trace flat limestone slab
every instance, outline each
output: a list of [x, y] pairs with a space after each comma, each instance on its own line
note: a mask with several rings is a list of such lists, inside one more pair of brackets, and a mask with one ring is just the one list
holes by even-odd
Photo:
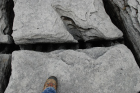
[[50, 42], [57, 43], [72, 42], [76, 42], [78, 39], [75, 38], [79, 38], [86, 41], [90, 40], [99, 39], [113, 39], [122, 38], [123, 35], [121, 31], [115, 26], [114, 26], [109, 17], [106, 13], [103, 6], [102, 0], [73, 0], [14, 0], [15, 4], [14, 10], [15, 14], [13, 29], [14, 30], [12, 35], [16, 44], [37, 43], [46, 43]]
[[117, 45], [113, 47], [99, 47], [90, 49], [82, 50], [75, 50], [77, 51], [71, 50], [60, 50], [49, 53], [45, 53], [29, 51], [17, 51], [13, 52], [12, 57], [12, 76], [11, 76], [9, 84], [5, 92], [6, 93], [41, 93], [45, 82], [48, 77], [53, 75], [57, 77], [58, 79], [58, 92], [56, 93], [137, 93], [140, 89], [140, 72], [139, 68], [136, 63], [132, 54], [128, 48], [126, 46], [122, 45]]

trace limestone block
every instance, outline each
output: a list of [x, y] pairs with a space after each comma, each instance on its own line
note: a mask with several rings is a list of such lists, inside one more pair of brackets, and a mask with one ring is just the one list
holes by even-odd
[[78, 40], [83, 40], [85, 41], [102, 39], [111, 40], [115, 39], [122, 38], [122, 33], [117, 27], [113, 25], [109, 17], [106, 13], [103, 6], [102, 0], [73, 0], [14, 0], [15, 4], [14, 10], [15, 14], [15, 16], [13, 28], [14, 31], [12, 35], [14, 39], [16, 44], [37, 43], [46, 43], [50, 42], [57, 43], [71, 42], [75, 42]]
[[11, 76], [9, 84], [5, 92], [6, 93], [41, 93], [45, 82], [48, 77], [53, 75], [57, 77], [58, 79], [58, 92], [56, 93], [94, 93], [92, 92], [99, 93], [137, 93], [140, 89], [140, 71], [138, 66], [132, 54], [128, 48], [126, 46], [122, 45], [115, 45], [117, 46], [109, 47], [99, 47], [90, 49], [80, 50], [59, 50], [52, 52], [48, 53], [44, 53], [24, 50], [18, 51], [13, 52], [12, 57], [12, 76]]

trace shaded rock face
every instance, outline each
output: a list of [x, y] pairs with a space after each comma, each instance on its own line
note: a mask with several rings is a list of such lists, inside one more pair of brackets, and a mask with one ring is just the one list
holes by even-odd
[[13, 10], [13, 4], [12, 0], [0, 0], [0, 54], [3, 53], [7, 53], [11, 52], [12, 49], [10, 48], [12, 48], [13, 40], [11, 36], [12, 30], [13, 19], [14, 15]]
[[73, 51], [75, 50], [60, 50], [48, 53], [44, 53], [31, 51], [17, 51], [13, 52], [12, 57], [12, 75], [10, 79], [10, 82], [5, 92], [6, 93], [41, 93], [44, 83], [48, 77], [53, 75], [57, 77], [59, 86], [58, 87], [58, 93], [93, 93], [93, 91], [96, 93], [137, 93], [140, 89], [140, 72], [132, 54], [129, 49], [123, 45], [117, 45], [113, 47], [100, 47], [89, 49]]
[[12, 26], [11, 28], [12, 24], [9, 22], [13, 21], [10, 19], [10, 15], [12, 17], [13, 16], [10, 9], [12, 7], [8, 5], [12, 5], [9, 3], [13, 0], [1, 0], [0, 3], [0, 45], [2, 43], [6, 44], [4, 43], [9, 44], [13, 43], [12, 42], [12, 37], [10, 35], [12, 32]]
[[126, 40], [126, 44], [130, 49], [131, 47], [131, 49], [134, 54], [139, 65], [140, 67], [140, 0], [103, 0], [105, 5], [106, 10], [115, 24], [124, 32], [124, 36]]
[[24, 44], [31, 43], [29, 44], [38, 43], [49, 43], [47, 42], [56, 43], [73, 42], [77, 42], [77, 40], [83, 40], [85, 41], [103, 39], [108, 40], [112, 40], [120, 38], [122, 38], [123, 34], [122, 33], [117, 27], [113, 25], [110, 19], [104, 10], [102, 0], [85, 0], [75, 0], [34, 0], [14, 0], [15, 4], [14, 10], [15, 14], [15, 16], [13, 28], [14, 31], [12, 35], [14, 39], [16, 44]]
[[11, 73], [11, 55], [5, 54], [0, 54], [0, 93], [4, 93], [5, 90], [8, 84]]

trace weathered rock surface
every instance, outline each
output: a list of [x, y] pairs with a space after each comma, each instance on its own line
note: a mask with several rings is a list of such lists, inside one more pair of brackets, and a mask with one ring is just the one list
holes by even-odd
[[11, 55], [4, 54], [0, 54], [0, 93], [4, 93], [5, 90], [8, 84], [11, 73]]
[[5, 44], [9, 43], [8, 44], [12, 43], [12, 39], [11, 36], [8, 35], [11, 34], [12, 29], [11, 28], [10, 26], [8, 13], [9, 13], [8, 7], [10, 0], [1, 0], [0, 3], [0, 43], [7, 43]]
[[117, 27], [113, 25], [109, 17], [105, 12], [103, 5], [102, 0], [73, 0], [14, 0], [15, 4], [14, 10], [15, 14], [15, 16], [13, 28], [14, 32], [12, 34], [16, 44], [37, 43], [46, 43], [51, 42], [56, 43], [71, 42], [75, 42], [78, 40], [86, 40], [84, 41], [99, 39], [114, 39], [121, 38], [123, 34], [122, 33]]
[[123, 45], [117, 45], [113, 47], [99, 47], [90, 49], [82, 50], [69, 50], [63, 51], [65, 50], [60, 50], [48, 53], [44, 53], [31, 51], [17, 51], [13, 52], [12, 57], [12, 75], [10, 79], [10, 82], [5, 92], [6, 93], [41, 93], [44, 85], [44, 83], [49, 76], [53, 75], [57, 77], [58, 79], [59, 86], [58, 87], [58, 93], [94, 93], [92, 92], [99, 93], [137, 93], [140, 89], [140, 71], [136, 63], [132, 54], [129, 49]]
[[139, 63], [138, 63], [140, 67], [140, 0], [103, 0], [105, 4], [105, 8], [106, 7], [108, 12], [112, 18], [114, 22], [124, 33], [125, 39], [126, 37], [127, 44], [132, 50], [136, 58]]

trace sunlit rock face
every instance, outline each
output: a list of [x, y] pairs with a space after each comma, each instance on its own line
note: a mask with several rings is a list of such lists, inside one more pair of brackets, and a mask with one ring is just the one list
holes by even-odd
[[15, 4], [14, 10], [15, 14], [13, 29], [14, 31], [12, 35], [14, 39], [16, 44], [37, 43], [46, 43], [51, 42], [55, 43], [74, 42], [74, 44], [78, 40], [83, 40], [85, 41], [103, 39], [108, 40], [112, 40], [120, 38], [122, 38], [123, 34], [122, 33], [117, 27], [113, 25], [109, 17], [106, 13], [103, 6], [102, 0], [73, 0], [14, 0]]

